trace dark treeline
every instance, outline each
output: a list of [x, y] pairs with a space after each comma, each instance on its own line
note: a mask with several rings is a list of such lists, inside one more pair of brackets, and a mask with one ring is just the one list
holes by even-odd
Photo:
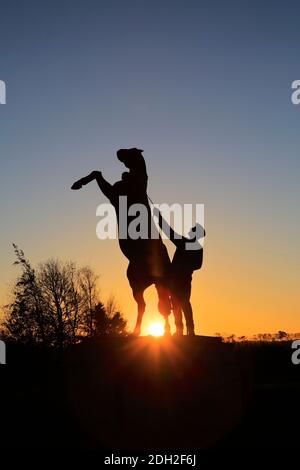
[[8, 339], [28, 344], [38, 344], [49, 347], [63, 348], [70, 344], [74, 344], [88, 337], [112, 335], [127, 335], [127, 323], [122, 314], [118, 309], [115, 301], [112, 296], [105, 305], [101, 300], [97, 287], [97, 276], [90, 267], [77, 268], [75, 263], [71, 261], [67, 262], [52, 259], [40, 264], [37, 269], [33, 268], [21, 249], [13, 244], [16, 257], [15, 264], [21, 268], [21, 272], [11, 290], [11, 302], [4, 307], [4, 314], [1, 324], [1, 335], [4, 339]]
[[256, 342], [264, 343], [267, 342], [287, 342], [295, 340], [300, 337], [300, 333], [288, 333], [280, 329], [277, 333], [261, 333], [251, 336], [237, 336], [234, 334], [228, 335], [219, 333], [215, 333], [215, 336], [221, 338], [223, 342], [230, 343]]

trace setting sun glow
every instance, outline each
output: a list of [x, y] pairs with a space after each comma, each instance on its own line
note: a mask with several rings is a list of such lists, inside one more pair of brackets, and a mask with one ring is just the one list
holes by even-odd
[[165, 335], [164, 334], [164, 328], [163, 324], [159, 323], [153, 323], [149, 326], [148, 331], [149, 335], [157, 337]]

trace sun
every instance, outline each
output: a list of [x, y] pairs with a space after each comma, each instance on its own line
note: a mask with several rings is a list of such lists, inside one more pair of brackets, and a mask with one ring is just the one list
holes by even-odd
[[164, 327], [162, 323], [160, 323], [156, 322], [158, 323], [153, 323], [149, 325], [148, 331], [149, 335], [157, 337], [165, 335], [164, 334]]

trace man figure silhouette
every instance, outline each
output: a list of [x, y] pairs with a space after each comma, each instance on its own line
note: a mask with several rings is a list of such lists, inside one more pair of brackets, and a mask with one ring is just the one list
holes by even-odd
[[181, 336], [183, 333], [182, 310], [185, 318], [187, 331], [187, 335], [191, 336], [195, 335], [194, 329], [193, 312], [190, 300], [191, 293], [192, 275], [194, 271], [201, 268], [203, 261], [203, 248], [198, 240], [205, 236], [205, 230], [199, 223], [190, 229], [189, 238], [181, 236], [172, 229], [163, 217], [158, 208], [154, 208], [153, 213], [158, 219], [159, 225], [161, 229], [170, 239], [175, 244], [176, 250], [171, 265], [171, 272], [170, 276], [171, 282], [171, 291], [173, 310], [175, 320], [176, 330], [175, 334]]

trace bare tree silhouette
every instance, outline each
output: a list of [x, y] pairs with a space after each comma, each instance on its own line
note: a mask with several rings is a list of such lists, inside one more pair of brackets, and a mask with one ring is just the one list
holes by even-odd
[[17, 260], [14, 264], [21, 266], [21, 273], [11, 291], [12, 302], [5, 307], [5, 318], [2, 323], [4, 336], [23, 343], [41, 344], [45, 346], [51, 346], [63, 349], [66, 345], [75, 343], [86, 337], [91, 337], [104, 335], [127, 335], [127, 323], [119, 309], [113, 297], [108, 300], [106, 307], [100, 300], [97, 285], [98, 276], [94, 273], [90, 267], [77, 268], [75, 263], [71, 261], [67, 262], [52, 259], [40, 264], [36, 271], [25, 257], [24, 252], [14, 245], [14, 249]]

